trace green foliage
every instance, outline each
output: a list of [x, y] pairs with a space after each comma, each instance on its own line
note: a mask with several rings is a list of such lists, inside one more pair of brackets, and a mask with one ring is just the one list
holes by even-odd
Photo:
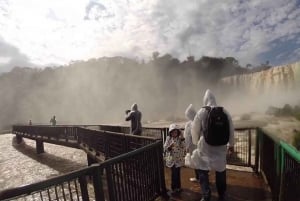
[[283, 108], [279, 108], [273, 107], [272, 106], [267, 109], [266, 114], [277, 116], [292, 116], [294, 117], [300, 121], [300, 107], [298, 106], [292, 107], [291, 105], [287, 104], [285, 104]]
[[293, 114], [293, 109], [289, 104], [285, 104], [281, 111], [281, 115], [288, 116]]
[[292, 143], [294, 147], [296, 147], [299, 151], [300, 149], [300, 131], [295, 130], [294, 132], [293, 141]]

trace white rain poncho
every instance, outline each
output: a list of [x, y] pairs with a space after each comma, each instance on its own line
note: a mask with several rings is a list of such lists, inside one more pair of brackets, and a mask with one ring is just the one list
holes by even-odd
[[[226, 161], [227, 147], [226, 145], [218, 146], [212, 146], [207, 144], [204, 139], [202, 131], [205, 126], [204, 123], [207, 117], [207, 113], [205, 108], [201, 108], [197, 113], [193, 121], [191, 131], [193, 144], [197, 144], [197, 151], [192, 153], [194, 154], [191, 157], [197, 169], [206, 170], [214, 170], [220, 172], [224, 171], [226, 168]], [[204, 106], [216, 107], [217, 106], [215, 97], [214, 96], [209, 89], [207, 89], [203, 99]], [[232, 146], [234, 145], [234, 130], [232, 120], [230, 115], [224, 108], [224, 112], [228, 115], [230, 130], [229, 145]]]
[[194, 149], [196, 149], [196, 144], [195, 146], [192, 142], [191, 127], [192, 129], [192, 122], [196, 114], [196, 110], [194, 109], [192, 104], [190, 104], [187, 108], [185, 112], [185, 115], [188, 121], [185, 125], [184, 134], [185, 141], [186, 147], [189, 153], [191, 154]]

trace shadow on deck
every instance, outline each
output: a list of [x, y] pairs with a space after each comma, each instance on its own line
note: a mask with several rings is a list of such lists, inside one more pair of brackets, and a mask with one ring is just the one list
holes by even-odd
[[[262, 177], [252, 172], [243, 171], [230, 169], [227, 169], [227, 187], [228, 201], [265, 201], [270, 200], [269, 195], [267, 191], [267, 187]], [[175, 201], [198, 201], [201, 199], [200, 186], [198, 183], [189, 181], [189, 178], [194, 177], [194, 170], [189, 168], [181, 168], [181, 183], [183, 191], [177, 194], [173, 194], [167, 193], [172, 196], [168, 200]], [[212, 196], [211, 201], [217, 201], [218, 199], [217, 191], [215, 185], [215, 176], [214, 172], [210, 172], [210, 181], [212, 192]], [[165, 168], [165, 173], [166, 183], [167, 189], [170, 189], [171, 181], [169, 168]], [[157, 200], [163, 200], [162, 198]]]

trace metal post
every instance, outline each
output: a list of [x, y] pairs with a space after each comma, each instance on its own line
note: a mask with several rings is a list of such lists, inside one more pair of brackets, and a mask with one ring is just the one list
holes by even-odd
[[37, 154], [44, 153], [45, 151], [44, 150], [44, 146], [43, 141], [40, 140], [36, 140], [36, 148]]
[[22, 143], [23, 139], [21, 135], [16, 135], [16, 140], [17, 144], [18, 144]]
[[248, 166], [251, 167], [251, 157], [252, 153], [251, 155], [252, 148], [251, 145], [252, 147], [252, 145], [251, 141], [252, 143], [251, 139], [252, 141], [251, 137], [252, 139], [251, 130], [250, 128], [248, 131]]

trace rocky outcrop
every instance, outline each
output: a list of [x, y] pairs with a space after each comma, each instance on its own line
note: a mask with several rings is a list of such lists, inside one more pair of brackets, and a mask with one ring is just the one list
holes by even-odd
[[221, 79], [221, 86], [231, 90], [243, 90], [252, 95], [264, 93], [270, 93], [280, 91], [292, 91], [300, 87], [300, 62], [296, 62], [296, 63], [285, 65], [270, 68], [270, 69], [258, 72], [248, 74], [238, 75], [228, 77]]

